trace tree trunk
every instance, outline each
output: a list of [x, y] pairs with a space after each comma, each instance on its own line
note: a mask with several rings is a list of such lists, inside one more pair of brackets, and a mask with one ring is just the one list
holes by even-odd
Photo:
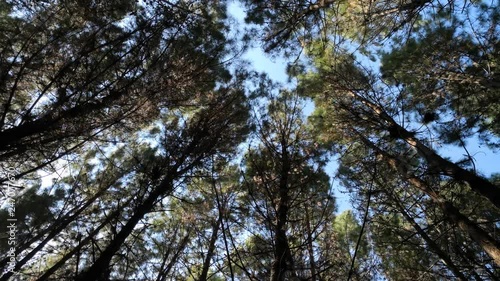
[[163, 260], [162, 265], [157, 276], [156, 281], [166, 281], [169, 273], [172, 269], [175, 263], [178, 259], [181, 253], [187, 245], [189, 241], [191, 229], [188, 229], [187, 233], [182, 239], [179, 247], [177, 247], [176, 251], [169, 263], [167, 265], [166, 262], [169, 254], [165, 254]]
[[92, 266], [87, 269], [78, 276], [74, 281], [99, 280], [108, 269], [110, 263], [114, 255], [119, 249], [125, 241], [127, 237], [131, 234], [137, 224], [142, 218], [154, 208], [155, 204], [159, 197], [171, 191], [173, 184], [173, 179], [172, 175], [167, 175], [160, 185], [155, 188], [143, 203], [136, 208], [134, 213], [121, 230], [109, 244]]
[[279, 181], [279, 195], [276, 218], [276, 223], [274, 229], [274, 233], [275, 237], [274, 242], [275, 246], [274, 253], [274, 258], [272, 264], [271, 277], [271, 281], [278, 281], [285, 280], [286, 273], [293, 268], [293, 260], [289, 246], [288, 239], [286, 232], [286, 226], [289, 209], [289, 202], [290, 200], [288, 192], [288, 178], [291, 167], [290, 161], [287, 149], [287, 142], [284, 136], [282, 136], [281, 145], [281, 169]]
[[199, 278], [198, 277], [198, 281], [206, 281], [208, 276], [208, 274], [210, 267], [210, 263], [215, 251], [215, 246], [217, 239], [218, 233], [222, 220], [222, 215], [220, 215], [217, 221], [213, 223], [213, 226], [212, 233], [208, 247], [207, 253], [204, 261], [202, 271]]
[[419, 155], [426, 160], [430, 172], [439, 173], [449, 176], [457, 180], [467, 182], [472, 190], [488, 199], [495, 206], [500, 209], [500, 188], [482, 177], [472, 172], [462, 168], [456, 164], [439, 156], [435, 151], [427, 146], [414, 136], [414, 134], [408, 131], [400, 125], [378, 105], [374, 103], [354, 92], [350, 91], [349, 93], [351, 97], [359, 101], [371, 109], [375, 114], [378, 120], [384, 122], [386, 126], [386, 130], [391, 133], [392, 136], [403, 140], [416, 149]]
[[309, 214], [309, 203], [307, 200], [306, 204], [305, 213], [306, 218], [307, 242], [307, 246], [309, 258], [309, 262], [311, 275], [311, 281], [316, 281], [317, 279], [316, 272], [316, 267], [314, 255], [313, 240], [312, 238], [313, 234], [311, 230], [311, 222]]
[[413, 227], [417, 232], [420, 237], [424, 240], [434, 253], [436, 253], [438, 256], [446, 265], [453, 273], [457, 278], [464, 281], [468, 280], [454, 263], [448, 254], [444, 252], [438, 244], [430, 237], [428, 235], [412, 217], [407, 213], [405, 208], [398, 198], [392, 194], [393, 193], [389, 190], [390, 196], [396, 204], [400, 212]]
[[46, 271], [42, 276], [37, 279], [37, 281], [43, 281], [48, 280], [50, 276], [60, 268], [71, 258], [77, 253], [88, 243], [92, 240], [95, 235], [110, 222], [118, 216], [121, 210], [116, 210], [112, 215], [108, 216], [104, 222], [102, 223], [85, 238], [86, 239], [81, 240], [77, 247], [73, 248], [70, 252], [66, 253], [60, 260]]
[[[22, 259], [17, 262], [14, 271], [18, 271], [37, 253], [42, 249], [55, 237], [86, 209], [88, 207], [107, 190], [108, 186], [107, 188], [102, 190], [98, 192], [83, 205], [83, 206], [76, 210], [74, 214], [68, 216], [61, 219], [61, 221], [56, 221], [54, 224], [38, 234], [33, 238], [16, 249], [16, 255], [18, 255], [24, 250], [48, 233], [47, 237], [42, 241], [33, 249], [26, 255]], [[8, 280], [8, 279], [12, 274], [12, 272], [6, 272], [0, 279], [0, 281]], [[0, 268], [5, 266], [9, 260], [5, 259], [0, 262]]]
[[471, 221], [465, 216], [450, 202], [441, 197], [437, 191], [429, 187], [426, 182], [408, 172], [405, 165], [402, 161], [379, 148], [369, 140], [360, 134], [358, 134], [363, 143], [374, 150], [376, 154], [380, 155], [394, 170], [399, 172], [401, 176], [418, 189], [427, 194], [437, 206], [439, 206], [447, 218], [458, 225], [460, 229], [469, 234], [470, 237], [481, 246], [490, 257], [494, 260], [496, 264], [500, 266], [500, 243], [494, 239], [485, 231], [476, 224]]

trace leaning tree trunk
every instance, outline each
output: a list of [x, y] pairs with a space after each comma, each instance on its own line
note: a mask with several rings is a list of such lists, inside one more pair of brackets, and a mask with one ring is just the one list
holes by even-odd
[[458, 279], [464, 281], [468, 280], [463, 274], [460, 270], [455, 264], [449, 255], [443, 250], [441, 248], [420, 226], [408, 213], [398, 198], [390, 191], [388, 191], [389, 195], [392, 199], [392, 200], [396, 205], [399, 211], [412, 226], [416, 230], [418, 235], [425, 241], [430, 248], [446, 265], [453, 273]]
[[170, 178], [166, 178], [163, 183], [158, 186], [147, 198], [145, 201], [136, 208], [134, 213], [125, 225], [105, 249], [94, 263], [93, 265], [83, 272], [75, 279], [76, 281], [95, 280], [99, 280], [108, 269], [110, 263], [114, 255], [120, 248], [127, 238], [133, 231], [135, 227], [143, 217], [153, 209], [157, 200], [164, 194], [173, 189], [172, 188], [172, 181]]
[[479, 244], [488, 255], [493, 259], [496, 264], [500, 266], [500, 243], [489, 235], [489, 234], [465, 216], [450, 202], [441, 197], [439, 193], [428, 185], [426, 182], [409, 172], [408, 169], [403, 161], [381, 149], [359, 133], [356, 132], [362, 142], [369, 147], [396, 171], [406, 180], [415, 187], [429, 196], [432, 200], [442, 211], [447, 218], [458, 225], [460, 229], [469, 235], [475, 242]]
[[[467, 182], [472, 190], [486, 198], [494, 205], [500, 209], [500, 187], [499, 187], [478, 175], [461, 167], [454, 163], [441, 157], [432, 149], [423, 143], [410, 132], [397, 123], [388, 113], [383, 110], [380, 106], [352, 91], [349, 91], [349, 95], [363, 104], [371, 110], [374, 115], [374, 118], [383, 123], [385, 128], [392, 137], [402, 139], [411, 146], [416, 149], [417, 153], [427, 162], [429, 168], [429, 172], [438, 173], [454, 178], [455, 180]], [[349, 110], [346, 105], [346, 110]]]
[[206, 256], [203, 265], [201, 273], [198, 279], [196, 280], [201, 281], [205, 281], [207, 280], [210, 267], [210, 263], [215, 252], [215, 248], [218, 234], [222, 221], [222, 215], [220, 215], [216, 222], [213, 223], [212, 228], [212, 234], [210, 239]]

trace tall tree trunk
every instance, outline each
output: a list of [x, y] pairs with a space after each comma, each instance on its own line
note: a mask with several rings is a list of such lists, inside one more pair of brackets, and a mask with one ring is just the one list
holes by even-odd
[[[386, 129], [392, 137], [398, 138], [403, 140], [411, 146], [415, 148], [418, 154], [427, 162], [430, 172], [439, 173], [449, 176], [457, 180], [467, 182], [472, 190], [488, 199], [495, 206], [500, 209], [500, 187], [499, 187], [478, 175], [472, 172], [462, 168], [456, 164], [443, 158], [432, 149], [427, 146], [415, 137], [414, 133], [408, 131], [400, 125], [378, 105], [374, 103], [354, 92], [350, 91], [350, 96], [359, 101], [368, 107], [374, 112], [377, 119], [385, 124]], [[349, 110], [347, 105], [345, 109]]]
[[178, 259], [181, 253], [187, 245], [189, 241], [191, 229], [188, 229], [187, 233], [182, 239], [179, 247], [177, 247], [176, 251], [168, 264], [166, 264], [169, 255], [167, 252], [164, 256], [163, 260], [162, 265], [157, 276], [156, 281], [166, 281], [169, 273], [172, 269], [175, 263]]
[[222, 222], [222, 215], [219, 215], [219, 217], [216, 222], [213, 223], [212, 234], [210, 239], [206, 256], [203, 265], [202, 271], [198, 279], [198, 281], [206, 281], [208, 276], [208, 274], [210, 267], [210, 263], [215, 251], [215, 248], [219, 229]]
[[471, 221], [464, 215], [450, 202], [441, 197], [437, 191], [429, 187], [428, 184], [408, 171], [408, 168], [403, 161], [382, 150], [365, 137], [358, 133], [359, 137], [363, 143], [374, 150], [376, 154], [381, 156], [389, 165], [411, 184], [429, 196], [437, 206], [441, 208], [446, 217], [456, 224], [484, 249], [487, 254], [494, 260], [496, 264], [500, 266], [500, 243], [494, 239], [485, 231], [475, 223]]
[[94, 263], [94, 264], [87, 269], [78, 276], [74, 281], [100, 280], [107, 271], [112, 258], [132, 232], [141, 219], [154, 208], [155, 204], [154, 203], [163, 195], [171, 191], [173, 186], [173, 175], [167, 175], [167, 177], [163, 180], [139, 206], [135, 208], [134, 214], [132, 216], [105, 249]]
[[280, 281], [285, 279], [287, 271], [293, 270], [293, 260], [290, 249], [286, 232], [286, 226], [289, 209], [290, 200], [288, 187], [290, 186], [288, 181], [291, 165], [287, 149], [288, 143], [283, 135], [282, 137], [281, 144], [281, 169], [279, 181], [279, 196], [277, 209], [276, 222], [274, 229], [274, 242], [275, 246], [274, 253], [274, 258], [272, 264], [271, 277], [271, 281]]
[[[14, 271], [18, 271], [28, 262], [54, 238], [64, 229], [72, 222], [88, 207], [98, 198], [105, 192], [110, 185], [109, 185], [104, 189], [103, 189], [98, 192], [92, 197], [82, 206], [76, 210], [74, 214], [63, 217], [60, 221], [56, 221], [52, 226], [47, 228], [25, 243], [19, 247], [16, 251], [16, 256], [20, 253], [48, 233], [47, 237], [46, 237], [34, 248], [20, 260], [16, 264]], [[0, 279], [0, 281], [8, 280], [8, 279], [12, 274], [12, 272], [6, 272]], [[5, 259], [0, 262], [0, 268], [7, 264], [7, 259]]]
[[405, 208], [398, 198], [393, 194], [391, 190], [386, 191], [392, 199], [392, 200], [396, 205], [400, 212], [405, 218], [413, 227], [417, 232], [420, 237], [425, 241], [430, 248], [446, 265], [453, 273], [457, 278], [464, 281], [468, 280], [463, 274], [460, 270], [455, 264], [448, 254], [441, 249], [441, 248], [420, 226], [407, 212]]
[[103, 228], [120, 214], [121, 210], [117, 210], [105, 219], [107, 220], [103, 222], [95, 229], [84, 239], [79, 242], [78, 246], [77, 246], [67, 253], [55, 264], [45, 271], [43, 275], [38, 278], [37, 281], [42, 281], [49, 280], [50, 276], [63, 266], [66, 262], [76, 254], [88, 243], [93, 240], [95, 235], [97, 235], [102, 228]]
[[[111, 261], [114, 255], [120, 248], [142, 218], [155, 207], [155, 202], [162, 196], [169, 193], [173, 190], [173, 184], [174, 180], [188, 171], [200, 163], [202, 159], [206, 156], [204, 152], [209, 151], [213, 148], [217, 140], [211, 139], [210, 143], [204, 143], [205, 135], [199, 133], [194, 136], [192, 141], [183, 149], [182, 153], [177, 159], [176, 163], [168, 169], [164, 178], [158, 185], [140, 205], [135, 208], [134, 213], [116, 236], [107, 246], [93, 265], [81, 273], [74, 281], [99, 280], [108, 269]], [[199, 144], [205, 144], [202, 151], [200, 151]], [[192, 158], [188, 164], [185, 163], [191, 156]], [[182, 166], [182, 169], [178, 169]]]
[[317, 280], [317, 276], [316, 265], [314, 255], [313, 240], [312, 238], [313, 234], [311, 228], [311, 220], [309, 214], [309, 201], [308, 201], [304, 204], [306, 204], [305, 209], [306, 222], [307, 240], [307, 248], [309, 257], [309, 261], [311, 276], [311, 281], [315, 281]]

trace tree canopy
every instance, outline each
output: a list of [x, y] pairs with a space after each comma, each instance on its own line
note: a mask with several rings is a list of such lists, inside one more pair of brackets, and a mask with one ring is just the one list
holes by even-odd
[[[271, 280], [500, 280], [500, 161], [482, 163], [475, 151], [495, 156], [500, 148], [500, 78], [495, 67], [500, 58], [500, 3], [484, 1], [380, 1], [314, 0], [264, 1], [148, 0], [20, 1], [0, 0], [0, 251], [0, 280]], [[272, 74], [257, 73], [243, 56], [247, 49], [260, 47], [269, 55], [285, 60], [290, 83], [284, 86], [272, 80]], [[244, 18], [237, 18], [228, 11], [235, 4], [244, 11]], [[350, 207], [335, 199], [340, 192], [349, 193]]]

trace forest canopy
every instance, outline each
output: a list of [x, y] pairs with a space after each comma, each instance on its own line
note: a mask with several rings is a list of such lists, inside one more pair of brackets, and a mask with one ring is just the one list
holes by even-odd
[[[481, 162], [475, 150], [495, 158], [500, 148], [500, 76], [495, 69], [500, 57], [500, 3], [494, 1], [372, 0], [242, 0], [238, 1], [178, 0], [100, 0], [56, 1], [0, 0], [0, 280], [160, 280], [313, 280], [500, 280], [500, 161]], [[257, 48], [287, 64], [288, 85], [277, 83], [269, 74], [257, 72], [244, 52]], [[340, 209], [336, 198], [342, 192], [349, 194], [350, 207]], [[243, 12], [240, 18], [229, 11], [236, 5]]]

